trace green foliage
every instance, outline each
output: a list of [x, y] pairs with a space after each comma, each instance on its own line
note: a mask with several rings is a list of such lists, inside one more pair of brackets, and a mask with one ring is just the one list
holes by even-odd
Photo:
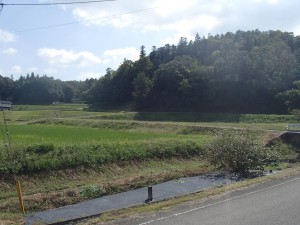
[[80, 195], [84, 198], [89, 199], [100, 197], [106, 193], [106, 191], [102, 186], [92, 185], [87, 185], [82, 187], [81, 187], [80, 191]]
[[83, 110], [87, 108], [87, 105], [82, 103], [83, 104], [77, 104], [71, 103], [73, 104], [57, 104], [39, 105], [14, 105], [13, 111], [19, 111], [24, 114], [27, 113], [42, 113], [48, 110], [57, 111], [73, 111], [76, 113], [80, 113], [77, 111], [85, 111]]
[[[52, 105], [50, 106], [20, 106], [20, 108], [33, 111], [11, 111], [6, 113], [6, 118], [10, 120], [9, 130], [11, 134], [11, 151], [8, 153], [4, 146], [0, 146], [0, 173], [13, 174], [34, 173], [38, 171], [48, 171], [68, 168], [85, 167], [95, 167], [112, 163], [125, 163], [139, 160], [179, 158], [185, 158], [202, 155], [204, 139], [211, 139], [212, 134], [218, 133], [220, 129], [232, 130], [232, 127], [248, 126], [257, 129], [273, 129], [274, 123], [296, 119], [291, 115], [260, 115], [185, 113], [166, 113], [102, 112], [98, 113], [82, 111], [83, 105]], [[205, 121], [207, 124], [161, 123], [156, 121], [181, 121], [194, 122]], [[239, 122], [271, 122], [263, 127], [259, 124], [240, 124]], [[284, 129], [286, 124], [279, 124], [275, 129]], [[24, 121], [34, 121], [34, 125], [25, 125]], [[145, 120], [157, 122], [138, 121], [134, 120]], [[213, 121], [218, 123], [210, 123]]]
[[180, 122], [178, 121], [193, 122], [213, 122], [236, 123], [295, 123], [299, 120], [300, 116], [298, 117], [294, 115], [285, 115], [263, 114], [244, 114], [222, 113], [208, 113], [186, 112], [156, 112], [158, 113], [153, 112], [149, 113], [145, 112], [141, 112], [134, 115], [134, 119], [138, 120], [155, 121], [173, 121]]
[[[189, 41], [182, 36], [177, 46], [167, 44], [163, 47], [157, 48], [153, 46], [152, 52], [147, 56], [144, 51], [144, 45], [141, 49], [141, 58], [135, 62], [125, 60], [120, 66], [110, 80], [100, 78], [98, 86], [89, 92], [92, 100], [88, 103], [93, 105], [120, 106], [133, 102], [137, 105], [139, 110], [154, 111], [191, 111], [214, 112], [247, 113], [285, 113], [290, 105], [291, 100], [285, 101], [292, 96], [294, 104], [299, 94], [294, 92], [284, 93], [291, 88], [293, 82], [299, 78], [299, 56], [300, 48], [298, 39], [292, 33], [277, 31], [262, 32], [258, 30], [251, 31], [240, 31], [201, 38], [197, 33], [194, 41]], [[284, 102], [279, 96], [283, 93]]]
[[4, 77], [0, 75], [0, 99], [3, 100], [12, 100], [13, 92], [13, 80], [9, 78], [5, 77]]
[[188, 109], [193, 108], [197, 110], [197, 106], [201, 103], [201, 99], [205, 97], [204, 89], [207, 85], [208, 79], [212, 72], [210, 68], [202, 65], [196, 59], [189, 56], [180, 56], [182, 57], [177, 57], [168, 63], [161, 65], [159, 69], [154, 73], [153, 82], [153, 86], [149, 97], [150, 104], [149, 102], [150, 107], [162, 109], [177, 110], [186, 108]]
[[239, 121], [245, 123], [295, 123], [299, 121], [299, 120], [300, 119], [293, 115], [283, 115], [265, 114], [241, 114], [240, 117]]
[[89, 89], [90, 89], [94, 81], [93, 79], [87, 80], [83, 82], [79, 81], [68, 81], [64, 82], [45, 75], [41, 76], [31, 73], [30, 75], [22, 76], [17, 80], [14, 81], [13, 79], [7, 78], [0, 76], [0, 99], [5, 99], [13, 101], [13, 103], [22, 104], [31, 104], [38, 105], [49, 104], [53, 102], [63, 102], [68, 103], [82, 101], [84, 93]]
[[296, 159], [297, 159], [299, 151], [299, 148], [295, 146], [293, 146], [293, 142], [286, 142], [283, 140], [279, 139], [274, 141], [270, 144], [270, 148], [272, 149], [280, 155], [280, 160], [283, 161], [288, 162], [292, 162]]
[[[0, 173], [30, 173], [40, 171], [48, 171], [60, 169], [71, 168], [82, 166], [92, 167], [110, 163], [121, 163], [130, 161], [152, 159], [156, 158], [163, 159], [168, 159], [174, 157], [188, 158], [194, 156], [201, 155], [202, 151], [201, 145], [194, 142], [168, 142], [163, 144], [157, 143], [149, 143], [143, 144], [133, 143], [129, 144], [125, 143], [119, 143], [101, 144], [90, 146], [86, 145], [80, 146], [72, 146], [58, 147], [51, 151], [43, 153], [45, 154], [31, 152], [33, 147], [27, 147], [26, 149], [18, 148], [15, 152], [15, 156], [11, 161], [7, 161], [5, 156], [1, 158], [0, 165]], [[26, 151], [30, 148], [30, 152]]]
[[29, 146], [25, 148], [25, 152], [36, 154], [45, 154], [54, 150], [54, 145], [52, 144], [37, 144], [39, 145], [35, 145]]
[[279, 152], [264, 147], [253, 134], [248, 131], [237, 131], [235, 132], [228, 132], [221, 135], [216, 138], [207, 145], [207, 153], [208, 159], [211, 164], [215, 166], [219, 169], [224, 169], [238, 174], [242, 176], [249, 176], [252, 170], [263, 170], [264, 167], [268, 165], [273, 165], [278, 163], [279, 157]]
[[289, 90], [287, 90], [277, 94], [276, 97], [284, 103], [291, 111], [294, 109], [299, 109], [300, 107], [300, 80], [296, 80], [298, 81], [294, 81], [293, 84], [296, 88], [293, 88]]
[[152, 87], [152, 81], [144, 74], [146, 73], [139, 73], [136, 78], [132, 82], [134, 90], [133, 93], [132, 93], [138, 107], [143, 107], [150, 91]]
[[291, 109], [291, 114], [295, 116], [299, 121], [300, 119], [300, 110], [298, 109], [293, 109], [292, 111]]

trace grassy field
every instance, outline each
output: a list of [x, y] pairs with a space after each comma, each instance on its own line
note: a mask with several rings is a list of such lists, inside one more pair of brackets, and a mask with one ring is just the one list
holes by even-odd
[[96, 196], [118, 192], [180, 177], [213, 171], [202, 156], [205, 149], [205, 143], [220, 133], [226, 130], [249, 129], [254, 131], [264, 137], [285, 131], [287, 123], [297, 123], [298, 119], [292, 115], [251, 115], [229, 114], [175, 113], [100, 112], [92, 112], [86, 111], [86, 105], [81, 104], [71, 105], [27, 106], [15, 106], [14, 110], [2, 112], [0, 123], [2, 132], [0, 140], [1, 144], [0, 150], [0, 224], [6, 224], [8, 220], [18, 224], [22, 219], [22, 215], [18, 213], [18, 201], [15, 190], [15, 180], [21, 180], [25, 197], [25, 204], [27, 212], [32, 212], [62, 206], [68, 204], [75, 203], [94, 196], [87, 196], [83, 190], [102, 190]]

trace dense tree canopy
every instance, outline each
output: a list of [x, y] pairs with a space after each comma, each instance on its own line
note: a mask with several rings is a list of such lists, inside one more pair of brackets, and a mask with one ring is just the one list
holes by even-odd
[[82, 82], [72, 81], [64, 82], [45, 76], [40, 77], [33, 74], [21, 77], [17, 80], [0, 76], [0, 99], [11, 100], [17, 103], [28, 104], [46, 104], [54, 101], [71, 102], [75, 100], [83, 100], [94, 107], [118, 107], [129, 104], [139, 110], [188, 111], [218, 112], [283, 113], [300, 106], [299, 82], [300, 78], [300, 37], [288, 32], [274, 31], [262, 32], [258, 30], [252, 31], [241, 31], [206, 37], [201, 37], [197, 33], [194, 40], [188, 41], [185, 37], [180, 38], [178, 45], [167, 44], [163, 47], [154, 46], [148, 56], [143, 45], [141, 48], [140, 57], [137, 61], [126, 60], [115, 70], [108, 68], [105, 75], [97, 79], [92, 79]]
[[83, 101], [85, 92], [90, 89], [92, 85], [96, 80], [91, 79], [83, 82], [74, 81], [70, 81], [64, 82], [60, 80], [56, 80], [51, 77], [35, 75], [34, 73], [29, 74], [22, 76], [17, 80], [13, 80], [12, 78], [2, 77], [0, 74], [0, 100], [8, 100], [12, 101], [17, 104], [49, 104], [55, 102], [61, 102], [70, 103], [76, 101]]
[[140, 59], [135, 62], [125, 60], [116, 71], [110, 71], [111, 76], [102, 78], [98, 80], [97, 86], [90, 90], [89, 95], [94, 97], [89, 103], [96, 105], [119, 105], [134, 103], [137, 108], [141, 110], [188, 111], [225, 112], [277, 113], [284, 113], [290, 108], [296, 106], [300, 99], [294, 94], [292, 99], [289, 92], [295, 92], [293, 88], [293, 82], [300, 79], [299, 67], [300, 51], [300, 38], [288, 32], [274, 31], [263, 32], [256, 30], [254, 31], [238, 31], [234, 33], [229, 32], [221, 35], [202, 37], [196, 34], [194, 41], [189, 41], [185, 38], [181, 38], [177, 46], [168, 44], [159, 48], [153, 46], [150, 55], [146, 55], [144, 46], [141, 47]]

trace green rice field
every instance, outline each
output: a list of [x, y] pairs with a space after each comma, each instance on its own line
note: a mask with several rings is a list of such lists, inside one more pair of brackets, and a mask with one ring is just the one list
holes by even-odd
[[192, 113], [164, 113], [112, 112], [92, 112], [86, 111], [87, 106], [78, 104], [74, 105], [27, 106], [15, 106], [14, 110], [2, 112], [2, 121], [1, 125], [2, 135], [2, 144], [0, 148], [0, 172], [9, 174], [30, 173], [83, 166], [92, 167], [109, 163], [142, 160], [156, 158], [186, 157], [199, 156], [205, 151], [204, 144], [218, 133], [232, 129], [248, 129], [260, 132], [267, 130], [284, 131], [288, 122], [298, 122], [297, 118], [292, 115], [260, 115], [218, 114]]
[[271, 135], [285, 131], [288, 123], [298, 123], [298, 118], [293, 115], [258, 115], [189, 113], [171, 112], [136, 112], [114, 111], [90, 112], [84, 104], [68, 104], [40, 106], [22, 105], [14, 106], [14, 110], [0, 112], [0, 200], [0, 224], [4, 221], [11, 221], [16, 224], [22, 223], [22, 215], [18, 213], [18, 200], [15, 190], [15, 179], [21, 179], [27, 212], [34, 212], [53, 208], [82, 201], [86, 198], [79, 193], [88, 186], [105, 188], [105, 194], [115, 193], [184, 176], [188, 176], [210, 172], [214, 170], [206, 161], [204, 157], [206, 143], [224, 132], [235, 130], [248, 130], [257, 134], [263, 139], [266, 134]]

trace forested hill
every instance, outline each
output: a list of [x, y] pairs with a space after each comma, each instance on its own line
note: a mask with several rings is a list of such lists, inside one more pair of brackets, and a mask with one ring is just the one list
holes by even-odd
[[263, 32], [256, 30], [254, 31], [240, 31], [213, 36], [201, 37], [197, 34], [194, 40], [189, 41], [185, 38], [181, 38], [178, 45], [166, 45], [157, 49], [154, 45], [149, 55], [145, 54], [144, 46], [141, 47], [140, 58], [136, 61], [125, 60], [116, 71], [108, 69], [106, 75], [98, 80], [89, 91], [88, 102], [96, 106], [118, 106], [128, 103], [133, 103], [139, 110], [170, 111], [234, 112], [263, 113], [280, 113], [285, 112], [290, 108], [300, 107], [300, 69], [299, 65], [300, 59], [300, 37], [288, 32], [274, 31]]
[[[182, 37], [177, 45], [166, 45], [162, 47], [153, 47], [150, 53], [146, 55], [145, 46], [141, 46], [140, 57], [138, 61], [125, 60], [116, 70], [108, 69], [105, 75], [99, 79], [91, 79], [84, 82], [64, 82], [46, 77], [30, 76], [23, 77], [15, 81], [0, 76], [0, 95], [2, 99], [10, 99], [20, 103], [30, 103], [34, 104], [58, 100], [65, 101], [71, 101], [75, 98], [85, 101], [94, 107], [119, 107], [130, 104], [135, 110], [148, 111], [185, 111], [255, 113], [283, 113], [294, 108], [300, 108], [300, 37], [288, 32], [274, 31], [263, 32], [257, 30], [253, 31], [240, 31], [213, 36], [201, 37], [197, 34], [194, 40], [190, 41]], [[40, 92], [38, 102], [33, 100]], [[11, 86], [7, 91], [7, 84]], [[46, 90], [49, 95], [44, 95]]]
[[84, 101], [85, 94], [92, 86], [97, 80], [95, 79], [88, 79], [84, 81], [63, 81], [49, 77], [45, 75], [41, 76], [31, 73], [30, 75], [22, 76], [17, 80], [14, 80], [12, 76], [11, 78], [0, 76], [0, 100], [7, 100], [11, 101], [15, 104], [51, 104], [54, 102], [63, 102], [67, 103], [76, 102], [80, 102]]

